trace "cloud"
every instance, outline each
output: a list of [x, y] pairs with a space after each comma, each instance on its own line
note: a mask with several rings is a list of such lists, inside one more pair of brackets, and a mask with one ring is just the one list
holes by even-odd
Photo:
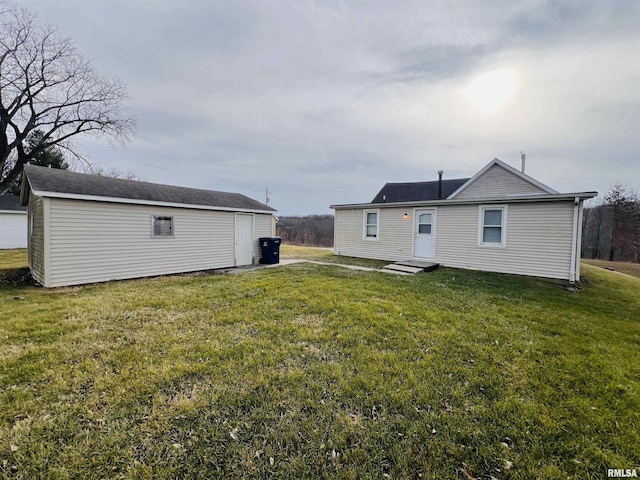
[[[418, 0], [392, 2], [294, 1], [136, 1], [90, 2], [23, 0], [24, 7], [39, 11], [42, 18], [59, 25], [61, 33], [71, 36], [102, 73], [122, 78], [129, 85], [131, 110], [138, 116], [139, 134], [125, 151], [86, 138], [82, 144], [95, 161], [136, 174], [150, 181], [224, 190], [238, 190], [262, 199], [266, 185], [273, 191], [272, 204], [284, 214], [323, 212], [330, 203], [369, 201], [384, 182], [432, 179], [441, 167], [447, 178], [470, 176], [495, 156], [518, 165], [520, 149], [528, 153], [528, 172], [558, 190], [604, 190], [621, 177], [640, 190], [637, 153], [640, 143], [637, 134], [640, 74], [637, 52], [640, 48], [640, 3], [630, 0], [611, 2], [591, 1], [425, 2]], [[518, 74], [518, 89], [510, 102], [490, 116], [471, 108], [463, 90], [476, 75], [498, 68], [510, 68]]]
[[633, 0], [621, 0], [612, 2], [588, 1], [551, 0], [543, 2], [533, 2], [505, 21], [497, 40], [512, 47], [545, 48], [566, 44], [589, 44], [623, 38], [630, 34], [637, 35], [637, 21], [640, 16], [640, 4]]

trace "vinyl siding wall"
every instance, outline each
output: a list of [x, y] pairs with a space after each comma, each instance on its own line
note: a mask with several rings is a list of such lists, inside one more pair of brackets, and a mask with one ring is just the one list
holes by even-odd
[[506, 247], [478, 246], [479, 205], [468, 205], [439, 207], [436, 243], [436, 260], [445, 266], [552, 278], [569, 279], [571, 256], [573, 209], [573, 202], [551, 202], [547, 203], [531, 203], [509, 204], [507, 211]]
[[[50, 199], [50, 282], [46, 286], [70, 285], [228, 267], [235, 266], [235, 212], [224, 212], [85, 201], [76, 200]], [[173, 216], [174, 236], [167, 238], [152, 238], [152, 220], [153, 216]], [[271, 217], [271, 215], [256, 215], [256, 236], [262, 229], [263, 220], [257, 217]]]
[[[413, 226], [412, 222], [413, 208], [402, 209], [398, 208], [380, 208], [378, 217], [379, 223], [378, 240], [364, 240], [364, 216], [363, 209], [339, 209], [335, 211], [334, 230], [335, 234], [334, 245], [334, 253], [338, 255], [396, 261], [410, 259], [413, 254]], [[404, 213], [408, 213], [408, 219], [403, 218]]]
[[526, 195], [531, 194], [543, 194], [547, 192], [499, 166], [500, 165], [494, 165], [472, 183], [453, 198], [457, 199], [486, 198], [502, 196]]
[[33, 233], [27, 238], [28, 246], [28, 264], [35, 280], [42, 284], [45, 284], [45, 233], [44, 210], [44, 204], [46, 200], [30, 194], [28, 206], [28, 213], [33, 219]]
[[[521, 203], [508, 204], [507, 211], [506, 247], [478, 246], [479, 212], [481, 205], [452, 205], [436, 207], [436, 261], [444, 266], [553, 278], [569, 279], [571, 253], [573, 201], [559, 202]], [[380, 208], [379, 241], [366, 241], [362, 239], [363, 219], [363, 209], [336, 209], [335, 222], [335, 239], [334, 254], [396, 261], [412, 258], [413, 243], [413, 208]], [[407, 220], [401, 218], [405, 212], [410, 216]]]
[[26, 212], [6, 211], [8, 212], [0, 212], [0, 249], [19, 248], [27, 248], [27, 216]]
[[268, 237], [273, 236], [272, 230], [273, 218], [271, 215], [261, 214], [255, 214], [255, 241], [254, 245], [255, 250], [254, 257], [254, 262], [256, 262], [262, 257], [261, 248], [258, 238], [263, 237]]

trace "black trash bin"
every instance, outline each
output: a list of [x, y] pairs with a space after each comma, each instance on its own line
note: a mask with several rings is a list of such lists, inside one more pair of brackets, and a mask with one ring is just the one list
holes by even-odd
[[279, 251], [282, 239], [279, 237], [260, 237], [259, 240], [261, 248], [262, 257], [260, 261], [261, 264], [279, 264]]

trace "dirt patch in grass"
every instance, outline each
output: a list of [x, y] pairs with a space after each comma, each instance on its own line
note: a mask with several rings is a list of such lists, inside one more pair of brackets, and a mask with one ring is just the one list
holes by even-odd
[[27, 265], [27, 249], [6, 249], [0, 251], [0, 285], [25, 286], [30, 286], [37, 285], [31, 274]]
[[29, 269], [27, 268], [19, 268], [15, 269], [8, 269], [0, 270], [0, 283], [12, 285], [33, 286], [38, 284], [33, 278]]

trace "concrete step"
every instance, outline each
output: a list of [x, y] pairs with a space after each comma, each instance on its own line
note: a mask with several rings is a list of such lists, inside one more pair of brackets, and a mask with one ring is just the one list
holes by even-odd
[[383, 267], [383, 270], [403, 273], [408, 274], [416, 274], [424, 272], [423, 268], [409, 266], [396, 264], [391, 264]]
[[421, 268], [424, 271], [429, 272], [434, 270], [438, 268], [439, 264], [437, 263], [425, 261], [410, 260], [401, 261], [395, 262], [396, 265], [400, 265], [417, 268]]
[[378, 271], [385, 273], [397, 275], [403, 275], [401, 276], [408, 275], [413, 275], [412, 273], [408, 273], [397, 270], [394, 270], [383, 268]]

